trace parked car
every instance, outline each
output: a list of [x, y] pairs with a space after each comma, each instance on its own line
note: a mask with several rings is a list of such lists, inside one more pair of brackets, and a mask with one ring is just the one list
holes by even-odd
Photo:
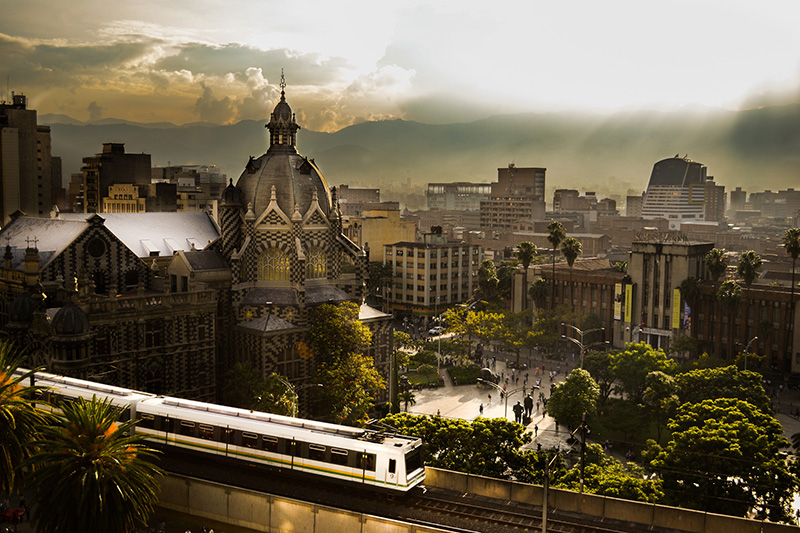
[[442, 334], [443, 330], [444, 329], [440, 326], [435, 326], [428, 331], [428, 334], [432, 336], [438, 336]]

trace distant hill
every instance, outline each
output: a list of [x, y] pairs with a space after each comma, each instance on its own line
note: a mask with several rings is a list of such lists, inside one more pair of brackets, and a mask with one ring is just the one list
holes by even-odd
[[[709, 173], [730, 190], [737, 185], [751, 191], [792, 187], [800, 183], [800, 106], [796, 105], [735, 112], [718, 111], [661, 113], [651, 112], [624, 113], [608, 116], [590, 116], [561, 113], [502, 115], [468, 123], [431, 125], [401, 120], [370, 122], [355, 125], [330, 134], [302, 129], [298, 134], [298, 151], [315, 159], [329, 183], [379, 187], [388, 192], [406, 193], [434, 181], [495, 181], [497, 169], [513, 162], [520, 166], [547, 167], [548, 190], [567, 187], [593, 191], [602, 196], [624, 196], [629, 188], [638, 193], [646, 186], [654, 162], [676, 155], [687, 156], [706, 165]], [[81, 168], [81, 158], [100, 152], [103, 142], [125, 142], [127, 152], [150, 152], [154, 165], [181, 164], [215, 164], [234, 179], [240, 174], [250, 155], [259, 156], [268, 148], [264, 121], [245, 121], [224, 127], [201, 123], [178, 126], [167, 124], [138, 124], [127, 121], [105, 120], [101, 123], [84, 124], [64, 116], [42, 115], [39, 122], [51, 124], [53, 153], [62, 157], [65, 177]]]

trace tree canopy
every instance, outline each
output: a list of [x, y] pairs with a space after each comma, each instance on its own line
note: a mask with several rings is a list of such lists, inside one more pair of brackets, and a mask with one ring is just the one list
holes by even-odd
[[557, 422], [571, 428], [576, 428], [580, 424], [584, 414], [590, 415], [595, 412], [600, 392], [598, 385], [592, 378], [588, 371], [578, 368], [568, 374], [565, 380], [554, 387], [547, 405], [547, 411]]
[[653, 458], [650, 463], [664, 481], [665, 502], [672, 505], [743, 517], [753, 508], [759, 517], [782, 522], [790, 518], [790, 506], [797, 481], [790, 473], [779, 451], [789, 443], [782, 435], [782, 427], [778, 421], [747, 402], [730, 398], [721, 398], [682, 405], [668, 427], [671, 433], [669, 442], [662, 448], [653, 442], [647, 455]]
[[770, 412], [769, 405], [770, 401], [763, 387], [761, 374], [750, 371], [742, 371], [733, 365], [722, 367], [698, 369], [679, 374], [675, 378], [677, 393], [681, 403], [695, 403], [718, 398], [733, 398], [748, 402], [764, 412]]
[[659, 371], [672, 374], [677, 366], [675, 362], [667, 357], [663, 350], [656, 350], [646, 343], [627, 343], [624, 350], [614, 356], [613, 369], [620, 383], [620, 390], [625, 393], [628, 399], [641, 404], [646, 384], [646, 377], [650, 372]]

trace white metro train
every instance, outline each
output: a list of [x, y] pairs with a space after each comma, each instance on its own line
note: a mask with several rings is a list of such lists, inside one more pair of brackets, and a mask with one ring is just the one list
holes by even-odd
[[278, 469], [401, 492], [406, 492], [424, 480], [424, 468], [421, 461], [421, 441], [417, 438], [259, 412], [176, 398], [157, 396], [142, 392], [40, 372], [35, 375], [35, 385], [43, 387], [42, 396], [51, 403], [74, 400], [79, 397], [90, 399], [94, 396], [107, 399], [123, 410], [119, 420], [139, 419], [134, 431], [151, 443], [160, 447], [184, 449], [209, 455], [235, 459]]

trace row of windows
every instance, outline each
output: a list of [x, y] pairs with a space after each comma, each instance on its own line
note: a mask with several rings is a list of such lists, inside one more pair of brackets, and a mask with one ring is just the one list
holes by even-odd
[[[147, 414], [142, 414], [138, 427], [233, 445], [322, 462], [330, 463], [374, 472], [376, 468], [376, 455], [295, 440], [209, 425]], [[395, 460], [390, 460], [390, 472], [394, 473], [396, 466]]]

